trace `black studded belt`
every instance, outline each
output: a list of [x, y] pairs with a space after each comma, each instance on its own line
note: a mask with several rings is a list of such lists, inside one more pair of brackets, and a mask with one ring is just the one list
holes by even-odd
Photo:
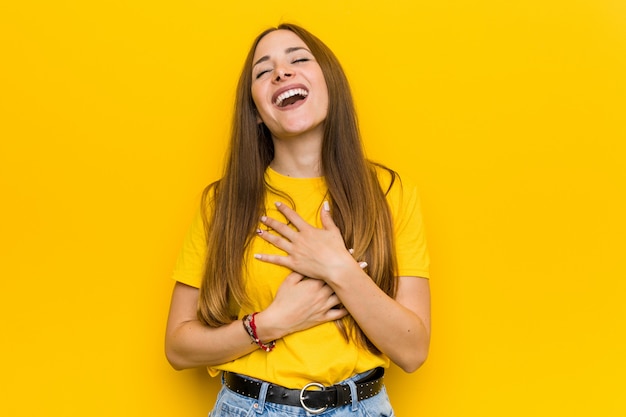
[[[318, 414], [329, 408], [342, 406], [353, 403], [349, 384], [338, 384], [328, 387], [318, 383], [310, 383], [300, 390], [286, 388], [279, 385], [270, 384], [264, 401], [279, 404], [301, 407], [312, 414]], [[224, 371], [224, 383], [227, 388], [237, 393], [258, 400], [263, 382], [247, 378], [237, 374]], [[382, 390], [383, 384], [384, 369], [379, 367], [373, 370], [361, 379], [355, 382], [357, 390], [357, 400], [360, 401], [374, 396]]]

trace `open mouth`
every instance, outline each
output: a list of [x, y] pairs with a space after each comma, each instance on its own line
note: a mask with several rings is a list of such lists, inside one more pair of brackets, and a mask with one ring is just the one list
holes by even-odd
[[308, 91], [302, 88], [295, 88], [286, 91], [278, 95], [274, 102], [275, 105], [282, 108], [286, 107], [306, 98], [308, 95]]

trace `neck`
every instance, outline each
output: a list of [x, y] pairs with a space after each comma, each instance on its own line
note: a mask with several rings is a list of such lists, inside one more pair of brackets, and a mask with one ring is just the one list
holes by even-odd
[[321, 148], [322, 138], [314, 137], [285, 138], [285, 139], [273, 138], [274, 146], [274, 158], [269, 166], [275, 171], [283, 175], [298, 178], [312, 178], [319, 177], [323, 175], [321, 163]]

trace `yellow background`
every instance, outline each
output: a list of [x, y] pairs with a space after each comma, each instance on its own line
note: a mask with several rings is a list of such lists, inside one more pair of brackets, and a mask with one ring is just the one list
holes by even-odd
[[421, 186], [433, 265], [433, 342], [428, 364], [410, 376], [393, 367], [387, 379], [398, 416], [626, 416], [625, 373], [626, 213], [626, 3], [622, 0], [468, 0], [367, 2], [347, 0], [236, 2], [190, 1], [22, 1], [0, 4], [0, 106], [1, 360], [0, 416], [206, 416], [219, 384], [202, 370], [174, 372], [163, 356], [163, 335], [171, 287], [170, 272], [203, 186], [220, 173], [236, 80], [250, 42], [260, 30], [284, 20], [298, 22], [323, 38], [341, 58], [354, 88], [368, 155], [413, 177]]

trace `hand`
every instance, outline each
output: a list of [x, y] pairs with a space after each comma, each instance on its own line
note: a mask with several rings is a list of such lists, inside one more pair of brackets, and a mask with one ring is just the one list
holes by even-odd
[[341, 302], [330, 287], [320, 280], [307, 278], [296, 272], [292, 272], [286, 278], [279, 288], [274, 300], [268, 308], [257, 315], [257, 323], [259, 330], [259, 339], [269, 341], [277, 339], [294, 332], [307, 329], [326, 322], [336, 320], [345, 316], [347, 312], [344, 308], [338, 307]]
[[254, 256], [259, 260], [283, 266], [300, 273], [305, 276], [330, 282], [336, 273], [347, 268], [364, 267], [358, 265], [346, 247], [340, 232], [332, 219], [329, 209], [328, 202], [324, 202], [320, 215], [322, 228], [315, 227], [308, 223], [286, 204], [276, 203], [278, 209], [291, 223], [297, 230], [275, 219], [264, 216], [261, 220], [262, 223], [274, 230], [277, 234], [269, 233], [261, 230], [257, 232], [261, 238], [286, 252], [286, 256], [278, 255], [258, 254]]

